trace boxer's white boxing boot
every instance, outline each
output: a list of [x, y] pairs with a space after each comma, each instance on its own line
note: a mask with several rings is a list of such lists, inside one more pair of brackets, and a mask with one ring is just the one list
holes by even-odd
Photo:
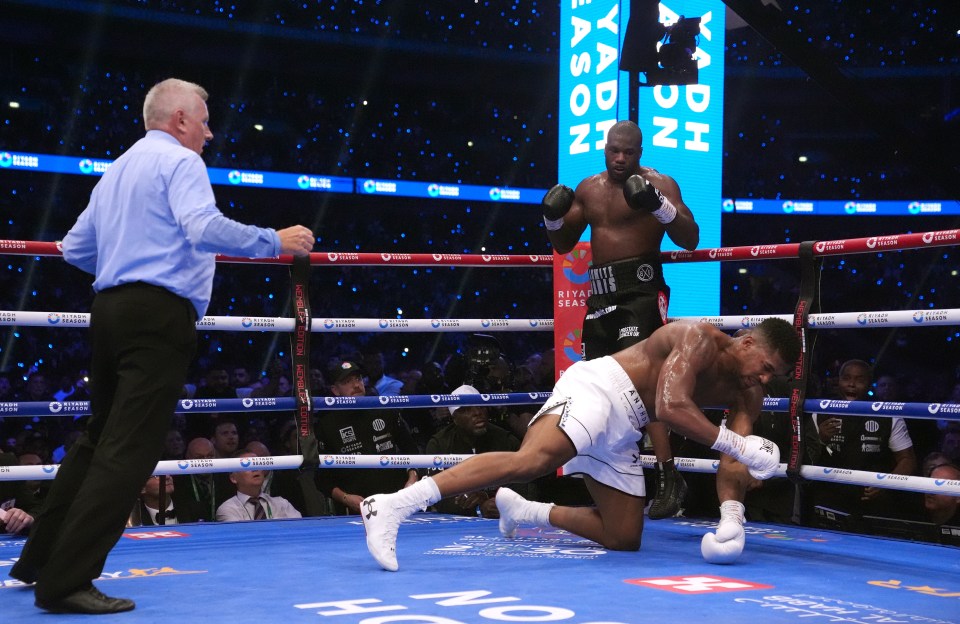
[[389, 571], [397, 571], [399, 566], [396, 555], [396, 541], [400, 523], [418, 510], [424, 510], [429, 506], [439, 501], [441, 497], [435, 482], [428, 476], [413, 485], [392, 494], [375, 494], [363, 500], [361, 504], [361, 517], [365, 528], [368, 550], [381, 567]]
[[516, 534], [517, 528], [521, 523], [534, 525], [538, 527], [550, 527], [549, 516], [553, 504], [529, 501], [508, 488], [500, 487], [497, 492], [495, 500], [500, 517], [499, 522], [499, 528], [502, 535], [508, 538], [513, 538]]
[[720, 507], [721, 516], [716, 533], [708, 533], [703, 536], [701, 544], [701, 554], [707, 562], [717, 564], [730, 564], [737, 560], [745, 547], [744, 516], [744, 505], [738, 501], [729, 500], [722, 503]]

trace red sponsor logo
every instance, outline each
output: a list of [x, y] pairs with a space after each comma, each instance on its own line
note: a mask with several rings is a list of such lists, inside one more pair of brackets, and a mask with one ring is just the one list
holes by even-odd
[[674, 576], [668, 577], [633, 579], [625, 579], [626, 583], [683, 594], [702, 594], [764, 589], [770, 589], [774, 586], [736, 579], [714, 576]]
[[178, 538], [187, 537], [190, 535], [172, 530], [170, 531], [160, 531], [138, 532], [125, 533], [123, 536], [127, 538], [141, 540], [155, 539]]

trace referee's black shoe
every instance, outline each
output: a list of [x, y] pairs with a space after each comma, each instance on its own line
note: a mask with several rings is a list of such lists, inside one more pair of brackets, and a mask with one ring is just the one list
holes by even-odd
[[130, 599], [108, 597], [92, 586], [75, 591], [60, 599], [47, 601], [39, 599], [35, 599], [35, 605], [40, 608], [52, 613], [107, 614], [129, 611], [135, 608], [135, 603]]

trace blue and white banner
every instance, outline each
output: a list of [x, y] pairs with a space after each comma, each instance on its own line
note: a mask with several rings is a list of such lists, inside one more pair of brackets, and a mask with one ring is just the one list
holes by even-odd
[[955, 200], [914, 198], [901, 200], [814, 200], [792, 199], [739, 199], [723, 198], [722, 209], [725, 214], [775, 214], [800, 216], [940, 216], [960, 214], [960, 201]]

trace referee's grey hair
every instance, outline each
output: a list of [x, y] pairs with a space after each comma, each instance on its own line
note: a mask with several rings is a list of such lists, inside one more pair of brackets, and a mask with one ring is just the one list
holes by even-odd
[[194, 83], [174, 78], [169, 78], [158, 83], [149, 90], [145, 98], [143, 108], [143, 116], [145, 129], [149, 130], [164, 125], [176, 109], [188, 106], [187, 96], [194, 94], [198, 95], [205, 102], [208, 98], [208, 92], [202, 87]]

